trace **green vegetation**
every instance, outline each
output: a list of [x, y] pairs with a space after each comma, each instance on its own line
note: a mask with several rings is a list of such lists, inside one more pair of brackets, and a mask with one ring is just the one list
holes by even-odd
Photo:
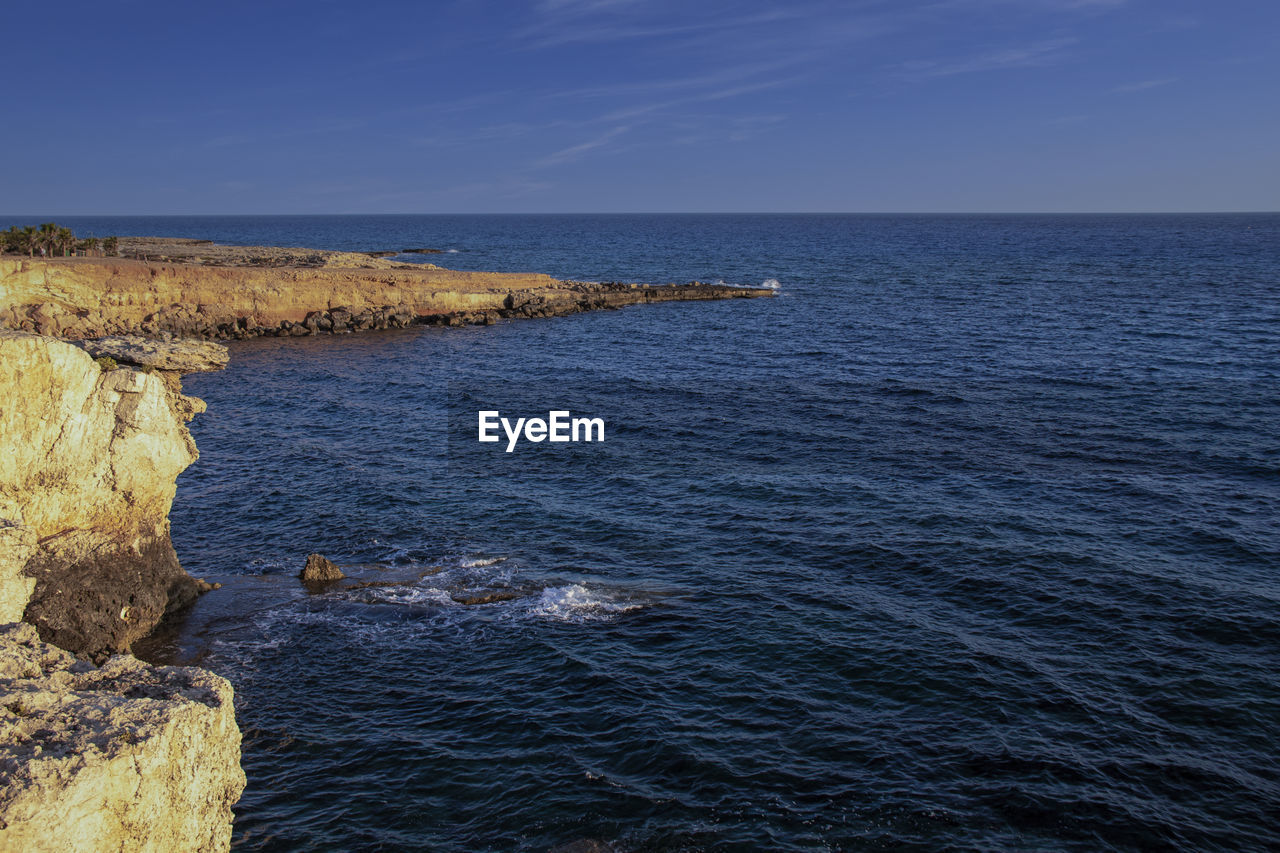
[[39, 255], [43, 257], [68, 256], [79, 254], [94, 256], [102, 254], [113, 256], [118, 253], [119, 243], [117, 237], [110, 237], [100, 240], [94, 236], [78, 241], [72, 230], [50, 221], [37, 226], [11, 227], [6, 231], [0, 231], [0, 253], [27, 254], [30, 258]]
[[109, 356], [101, 356], [93, 360], [100, 366], [102, 372], [108, 372], [117, 369], [119, 365], [115, 359]]

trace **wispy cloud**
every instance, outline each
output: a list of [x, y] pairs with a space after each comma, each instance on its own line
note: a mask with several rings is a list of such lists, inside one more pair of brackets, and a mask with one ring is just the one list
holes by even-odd
[[1066, 60], [1069, 54], [1067, 49], [1079, 41], [1071, 36], [1041, 41], [1028, 45], [997, 50], [957, 60], [930, 60], [905, 62], [889, 70], [911, 79], [923, 79], [1019, 68], [1048, 66], [1058, 64]]
[[1165, 86], [1177, 82], [1178, 78], [1174, 77], [1168, 78], [1152, 79], [1133, 82], [1117, 86], [1110, 90], [1112, 94], [1127, 94], [1140, 92]]
[[683, 90], [718, 88], [735, 83], [778, 73], [804, 63], [804, 59], [795, 57], [731, 65], [701, 74], [640, 80], [558, 91], [546, 96], [553, 100], [576, 99], [611, 99], [635, 95], [652, 95]]
[[677, 108], [711, 102], [726, 100], [744, 95], [777, 88], [796, 82], [800, 78], [786, 78], [788, 79], [769, 80], [712, 90], [684, 97], [638, 104], [613, 110], [600, 117], [603, 121], [616, 121], [639, 118], [643, 116], [661, 113]]
[[665, 39], [725, 33], [746, 28], [771, 25], [786, 20], [799, 18], [799, 11], [776, 9], [734, 16], [718, 14], [696, 17], [684, 23], [671, 23], [672, 17], [667, 15], [654, 15], [638, 4], [629, 2], [575, 2], [561, 8], [543, 9], [544, 14], [532, 25], [517, 34], [526, 47], [536, 49], [558, 47], [570, 44], [599, 44], [659, 37]]
[[538, 168], [545, 168], [572, 162], [577, 160], [589, 152], [606, 146], [615, 139], [625, 134], [630, 128], [626, 126], [618, 126], [589, 140], [563, 148], [536, 161], [534, 165]]

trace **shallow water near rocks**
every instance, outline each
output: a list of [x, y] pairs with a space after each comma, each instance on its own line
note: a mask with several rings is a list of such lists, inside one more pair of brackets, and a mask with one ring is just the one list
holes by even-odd
[[[328, 217], [94, 221], [98, 233], [148, 233], [340, 249], [428, 246], [458, 252], [429, 259], [464, 269], [537, 270], [587, 280], [777, 282], [776, 299], [650, 306], [479, 329], [433, 329], [233, 344], [230, 368], [185, 380], [210, 408], [191, 425], [202, 456], [181, 478], [172, 518], [175, 544], [189, 572], [223, 583], [152, 656], [209, 666], [235, 683], [249, 785], [237, 810], [236, 849], [537, 850], [591, 838], [623, 850], [1260, 849], [1278, 843], [1280, 714], [1280, 394], [1280, 216], [1153, 217]], [[525, 417], [559, 408], [606, 419], [604, 444], [478, 444], [478, 409]], [[341, 563], [351, 582], [310, 595], [294, 577], [312, 550]]]

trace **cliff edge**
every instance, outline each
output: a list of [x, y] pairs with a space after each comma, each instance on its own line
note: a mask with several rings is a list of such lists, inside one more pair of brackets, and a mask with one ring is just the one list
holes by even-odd
[[0, 332], [0, 527], [0, 622], [24, 620], [36, 626], [42, 639], [95, 661], [129, 649], [133, 642], [151, 631], [163, 618], [192, 604], [204, 586], [181, 569], [169, 537], [168, 513], [176, 490], [176, 476], [198, 457], [185, 421], [205, 407], [201, 401], [181, 395], [175, 378], [124, 367], [107, 370], [80, 348], [42, 336]]
[[[183, 610], [207, 587], [181, 569], [170, 541], [168, 516], [179, 473], [197, 458], [196, 448], [184, 424], [205, 405], [181, 394], [178, 372], [225, 364], [225, 349], [209, 342], [190, 345], [123, 339], [96, 342], [117, 357], [96, 359], [79, 347], [46, 337], [0, 331], [0, 850], [223, 851], [230, 846], [233, 807], [245, 785], [230, 684], [203, 669], [151, 666], [122, 653], [165, 618]], [[148, 366], [118, 368], [116, 358]]]

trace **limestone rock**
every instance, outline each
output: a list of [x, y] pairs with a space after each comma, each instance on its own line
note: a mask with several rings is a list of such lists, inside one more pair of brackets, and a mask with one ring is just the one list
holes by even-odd
[[227, 347], [213, 342], [200, 340], [154, 340], [134, 335], [121, 335], [80, 341], [79, 345], [93, 357], [107, 356], [122, 364], [134, 365], [183, 374], [188, 373], [220, 370], [226, 367], [229, 357]]
[[31, 624], [0, 625], [0, 849], [30, 851], [226, 851], [230, 846], [233, 807], [246, 783], [239, 764], [241, 736], [234, 719], [232, 686], [214, 674], [195, 668], [150, 666], [128, 656], [114, 656], [99, 669], [39, 639]]
[[27, 576], [23, 571], [29, 560], [37, 552], [38, 544], [34, 531], [12, 519], [0, 518], [0, 623], [20, 621], [35, 586], [35, 578]]
[[314, 583], [332, 582], [346, 578], [339, 567], [320, 554], [314, 553], [308, 556], [304, 569], [300, 572], [299, 577], [305, 582]]
[[180, 398], [159, 375], [124, 368], [104, 372], [85, 351], [66, 343], [36, 335], [0, 331], [0, 507], [0, 518], [9, 520], [0, 531], [0, 617], [12, 619], [22, 606], [23, 618], [39, 627], [42, 638], [76, 653], [101, 660], [150, 632], [165, 615], [176, 613], [193, 602], [200, 588], [180, 567], [169, 539], [168, 513], [175, 493], [175, 477], [198, 457], [184, 422]]

